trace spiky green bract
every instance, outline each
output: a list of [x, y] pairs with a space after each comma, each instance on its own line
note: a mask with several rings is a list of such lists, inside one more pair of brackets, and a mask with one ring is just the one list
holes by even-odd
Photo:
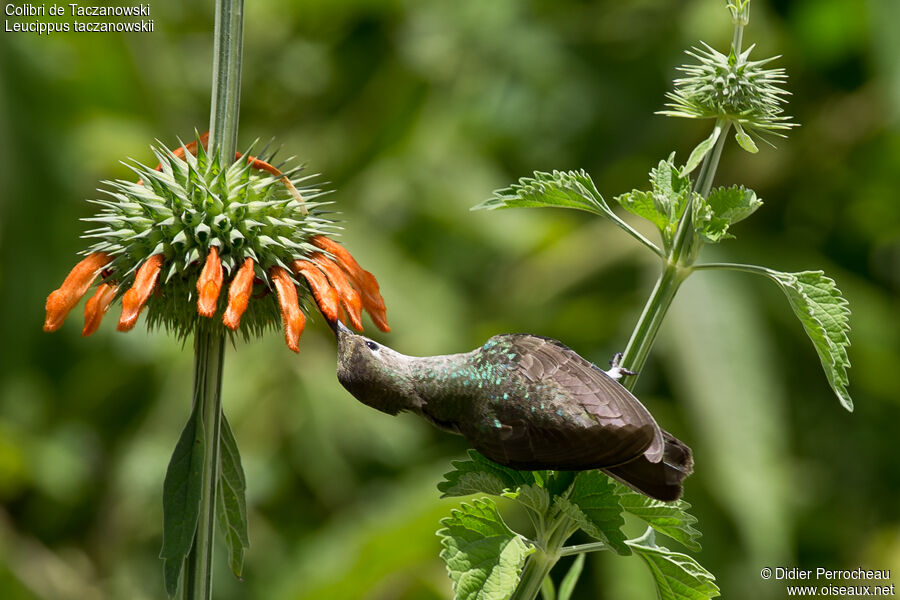
[[698, 63], [678, 67], [686, 76], [675, 80], [675, 89], [667, 94], [667, 109], [657, 113], [674, 117], [724, 119], [736, 126], [738, 140], [745, 149], [752, 152], [755, 147], [745, 131], [758, 137], [769, 134], [785, 137], [783, 132], [795, 126], [783, 112], [784, 96], [790, 95], [782, 86], [787, 77], [783, 68], [768, 69], [764, 67], [778, 57], [754, 61], [748, 59], [755, 45], [736, 56], [733, 51], [726, 55], [703, 43], [701, 48], [694, 48], [686, 53], [697, 59]]
[[276, 264], [289, 270], [290, 261], [318, 251], [308, 241], [312, 235], [333, 233], [338, 228], [323, 207], [326, 203], [314, 201], [324, 193], [315, 187], [302, 187], [310, 177], [299, 177], [299, 167], [285, 173], [302, 196], [302, 202], [295, 198], [282, 179], [254, 168], [244, 157], [223, 166], [198, 143], [197, 156], [186, 150], [183, 158], [164, 148], [152, 149], [160, 165], [158, 170], [135, 161], [125, 163], [142, 182], [119, 180], [104, 182], [107, 199], [89, 201], [101, 207], [97, 215], [84, 220], [101, 225], [82, 236], [94, 242], [85, 252], [105, 252], [114, 258], [104, 273], [107, 279], [118, 283], [119, 296], [130, 287], [137, 269], [150, 256], [161, 253], [164, 257], [157, 290], [148, 301], [148, 326], [162, 326], [182, 337], [202, 326], [222, 328], [220, 313], [210, 319], [198, 316], [196, 308], [196, 283], [211, 247], [218, 247], [226, 283], [219, 297], [219, 313], [226, 305], [227, 282], [248, 257], [255, 262], [255, 289], [239, 330], [247, 337], [279, 323], [279, 313], [267, 271]]

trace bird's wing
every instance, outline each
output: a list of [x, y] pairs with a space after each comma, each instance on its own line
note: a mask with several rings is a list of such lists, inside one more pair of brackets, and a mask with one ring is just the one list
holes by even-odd
[[500, 429], [492, 435], [474, 432], [473, 445], [491, 459], [515, 468], [546, 469], [582, 469], [621, 465], [642, 456], [654, 464], [662, 459], [664, 443], [661, 431], [649, 411], [627, 390], [604, 372], [560, 342], [547, 338], [523, 334], [502, 336], [505, 346], [517, 355], [514, 375], [532, 384], [552, 390], [561, 390], [572, 411], [583, 410], [589, 417], [585, 419], [547, 418], [532, 418], [531, 407], [521, 411], [523, 417], [502, 423]]

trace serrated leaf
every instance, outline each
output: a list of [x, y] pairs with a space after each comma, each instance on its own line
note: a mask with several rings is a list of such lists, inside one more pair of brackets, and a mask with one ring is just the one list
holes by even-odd
[[535, 550], [524, 537], [514, 532], [503, 522], [494, 503], [486, 498], [465, 504], [451, 511], [451, 516], [440, 521], [444, 528], [437, 532], [443, 548], [440, 554], [445, 563], [452, 582], [455, 600], [506, 600], [516, 589], [526, 558]]
[[560, 496], [555, 499], [556, 505], [572, 520], [591, 536], [606, 543], [621, 555], [627, 555], [631, 552], [625, 543], [626, 539], [620, 528], [624, 526], [623, 509], [619, 501], [616, 485], [610, 478], [599, 471], [580, 471], [574, 480], [569, 497]]
[[699, 202], [700, 212], [695, 213], [694, 225], [697, 233], [711, 243], [716, 243], [724, 239], [734, 237], [727, 232], [730, 226], [748, 217], [762, 205], [762, 201], [758, 199], [754, 191], [740, 186], [713, 188], [708, 197]]
[[495, 191], [493, 197], [473, 207], [472, 210], [523, 207], [548, 207], [578, 209], [605, 217], [656, 253], [662, 255], [659, 249], [615, 214], [605, 201], [588, 174], [583, 170], [565, 172], [555, 171], [551, 173], [535, 171], [533, 177], [523, 177], [515, 184], [503, 189]]
[[715, 582], [715, 577], [690, 556], [672, 551], [655, 544], [653, 530], [648, 528], [647, 532], [640, 538], [626, 542], [650, 569], [655, 581], [660, 600], [706, 600], [720, 596], [720, 591]]
[[632, 190], [631, 192], [615, 197], [616, 201], [629, 212], [635, 215], [643, 218], [649, 221], [657, 227], [662, 233], [669, 224], [670, 220], [666, 210], [657, 202], [657, 196], [650, 192], [638, 190]]
[[808, 271], [793, 273], [785, 273], [767, 269], [766, 274], [780, 285], [787, 297], [795, 314], [799, 318], [819, 357], [829, 383], [843, 406], [849, 411], [853, 411], [853, 403], [847, 389], [849, 382], [847, 369], [850, 365], [847, 350], [850, 344], [848, 333], [850, 329], [849, 319], [850, 313], [848, 303], [842, 296], [834, 281], [821, 271]]
[[681, 177], [685, 177], [695, 170], [713, 147], [721, 132], [720, 128], [716, 127], [710, 136], [697, 145], [691, 153], [685, 165], [680, 172]]
[[547, 490], [537, 485], [522, 485], [515, 491], [506, 491], [501, 495], [515, 500], [527, 508], [542, 516], [545, 514], [550, 504], [550, 496]]
[[205, 441], [202, 423], [195, 406], [179, 438], [169, 463], [163, 486], [163, 541], [160, 556], [164, 561], [164, 576], [167, 593], [171, 596], [175, 595], [184, 561], [191, 549], [199, 518], [204, 448]]
[[442, 492], [442, 497], [463, 496], [479, 493], [485, 493], [499, 496], [505, 491], [515, 491], [518, 487], [535, 483], [534, 475], [530, 472], [513, 470], [497, 464], [473, 450], [468, 451], [469, 460], [450, 462], [454, 470], [444, 474], [444, 480], [438, 484], [438, 490]]
[[245, 497], [246, 483], [240, 455], [235, 438], [227, 419], [223, 415], [221, 423], [220, 453], [221, 463], [218, 483], [217, 502], [219, 529], [225, 540], [229, 551], [230, 565], [235, 576], [240, 577], [242, 572], [244, 550], [249, 547], [247, 507]]
[[577, 554], [577, 556], [575, 560], [561, 582], [557, 600], [570, 600], [572, 594], [579, 578], [582, 572], [585, 560], [585, 553]]
[[566, 172], [556, 171], [551, 173], [535, 171], [533, 177], [523, 177], [515, 184], [503, 189], [495, 191], [493, 197], [474, 207], [473, 210], [519, 207], [553, 207], [577, 209], [603, 215], [612, 215], [611, 210], [601, 196], [590, 177], [584, 170]]
[[635, 190], [615, 198], [629, 212], [648, 220], [656, 226], [663, 240], [664, 248], [668, 251], [674, 237], [680, 219], [691, 193], [691, 182], [687, 176], [683, 176], [674, 163], [674, 152], [665, 160], [660, 161], [649, 173], [651, 188], [649, 192]]
[[689, 549], [696, 552], [702, 550], [698, 540], [703, 534], [692, 526], [697, 522], [697, 518], [687, 512], [691, 505], [685, 501], [665, 502], [653, 499], [632, 490], [618, 483], [619, 501], [625, 511], [639, 518], [644, 521], [655, 530], [679, 542]]

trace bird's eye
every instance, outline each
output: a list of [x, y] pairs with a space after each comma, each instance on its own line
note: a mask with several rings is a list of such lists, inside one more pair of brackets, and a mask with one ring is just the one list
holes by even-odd
[[377, 351], [379, 348], [378, 344], [372, 341], [368, 340], [365, 343], [368, 348], [373, 351]]

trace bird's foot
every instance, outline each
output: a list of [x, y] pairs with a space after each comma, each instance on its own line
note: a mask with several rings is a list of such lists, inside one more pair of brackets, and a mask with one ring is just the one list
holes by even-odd
[[623, 356], [623, 352], [617, 352], [614, 356], [610, 363], [611, 368], [605, 372], [608, 376], [617, 381], [626, 375], [636, 375], [636, 372], [626, 369], [620, 366], [620, 362]]

